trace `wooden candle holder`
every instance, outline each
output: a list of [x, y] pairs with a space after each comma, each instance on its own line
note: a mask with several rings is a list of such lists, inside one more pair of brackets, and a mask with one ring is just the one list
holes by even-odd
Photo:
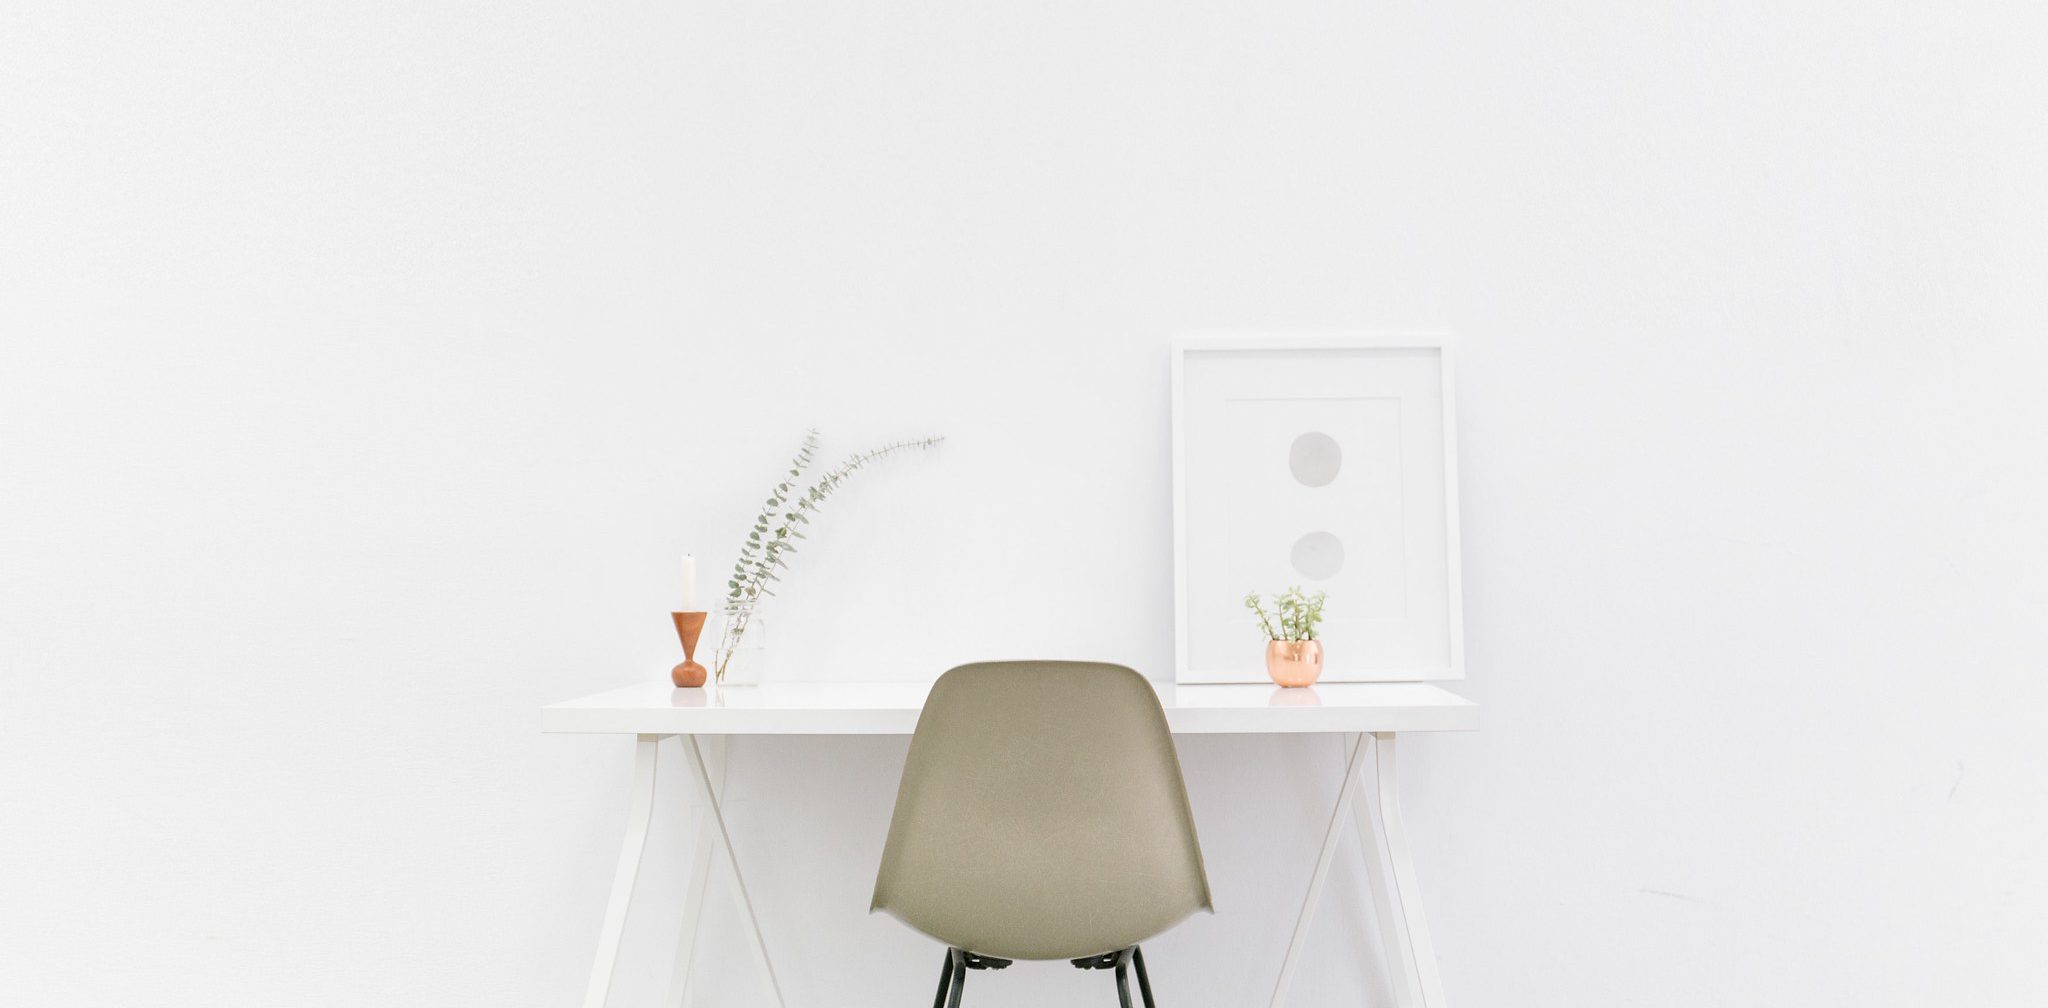
[[674, 687], [689, 688], [703, 687], [709, 673], [705, 666], [694, 661], [694, 653], [708, 614], [704, 611], [672, 612], [673, 621], [685, 654], [685, 661], [672, 668], [672, 680]]

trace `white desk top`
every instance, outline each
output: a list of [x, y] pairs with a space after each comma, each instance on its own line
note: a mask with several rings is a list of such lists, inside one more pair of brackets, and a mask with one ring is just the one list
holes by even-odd
[[[913, 732], [930, 682], [775, 682], [747, 688], [674, 689], [666, 682], [646, 682], [541, 708], [543, 732], [588, 733], [741, 735], [906, 735]], [[1469, 731], [1478, 729], [1478, 705], [1437, 686], [1423, 683], [1326, 683], [1304, 689], [1283, 689], [1269, 685], [1157, 685], [1171, 731], [1178, 734]]]

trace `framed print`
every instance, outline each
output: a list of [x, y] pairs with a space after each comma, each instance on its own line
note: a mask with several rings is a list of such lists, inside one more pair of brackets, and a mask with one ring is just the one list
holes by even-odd
[[1410, 681], [1463, 678], [1462, 625], [1451, 363], [1441, 337], [1340, 335], [1183, 337], [1173, 349], [1173, 463], [1176, 588], [1176, 682], [1189, 683], [1265, 682], [1264, 634], [1243, 601], [1249, 591], [1271, 596], [1292, 586], [1329, 595], [1318, 634], [1325, 654], [1322, 681]]

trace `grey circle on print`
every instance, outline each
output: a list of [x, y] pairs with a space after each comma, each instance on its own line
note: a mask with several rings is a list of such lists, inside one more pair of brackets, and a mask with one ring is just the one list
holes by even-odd
[[1336, 575], [1343, 568], [1344, 552], [1342, 541], [1332, 533], [1318, 531], [1302, 536], [1294, 545], [1291, 552], [1291, 562], [1294, 568], [1305, 577], [1314, 580], [1325, 580]]
[[1326, 433], [1315, 431], [1299, 435], [1290, 446], [1288, 460], [1290, 471], [1295, 479], [1305, 486], [1314, 487], [1326, 486], [1335, 480], [1342, 465], [1342, 451], [1337, 441]]

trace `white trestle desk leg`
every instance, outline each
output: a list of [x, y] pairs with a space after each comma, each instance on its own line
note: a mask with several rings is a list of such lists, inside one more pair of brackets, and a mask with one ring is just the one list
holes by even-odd
[[1357, 789], [1365, 751], [1362, 736], [1354, 735], [1349, 742], [1351, 750], [1343, 780], [1309, 884], [1295, 929], [1288, 945], [1270, 1004], [1277, 1008], [1284, 1002], [1301, 946], [1309, 929], [1320, 894], [1323, 889]]
[[[701, 930], [705, 893], [708, 886], [714, 845], [718, 842], [718, 835], [708, 809], [699, 807], [696, 813], [697, 827], [690, 874], [682, 914], [668, 1002], [674, 1008], [688, 1008], [693, 998], [695, 942]], [[711, 764], [715, 790], [723, 799], [727, 772], [726, 741], [722, 735], [707, 739], [705, 757]], [[687, 749], [690, 740], [681, 737], [678, 742]]]
[[[1417, 1008], [1421, 1003], [1420, 990], [1413, 967], [1413, 958], [1406, 929], [1402, 926], [1394, 896], [1394, 884], [1379, 826], [1375, 819], [1374, 804], [1361, 800], [1353, 806], [1356, 829], [1362, 849], [1364, 873], [1368, 882], [1383, 949], [1383, 957], [1395, 1005], [1399, 1008]], [[1375, 755], [1379, 741], [1374, 739]]]
[[778, 1008], [786, 1006], [751, 900], [743, 879], [727, 825], [723, 817], [718, 795], [696, 737], [684, 736], [683, 741], [696, 773], [700, 796], [716, 830], [719, 846], [724, 852], [749, 930]]
[[660, 736], [643, 734], [636, 737], [631, 804], [625, 836], [610, 895], [583, 1008], [604, 1008], [615, 968], [619, 948], [645, 846], [654, 801], [656, 761]]
[[1376, 786], [1381, 836], [1391, 869], [1399, 931], [1404, 934], [1409, 955], [1409, 964], [1419, 989], [1422, 1008], [1444, 1008], [1445, 999], [1422, 904], [1399, 803], [1395, 732], [1375, 733]]

